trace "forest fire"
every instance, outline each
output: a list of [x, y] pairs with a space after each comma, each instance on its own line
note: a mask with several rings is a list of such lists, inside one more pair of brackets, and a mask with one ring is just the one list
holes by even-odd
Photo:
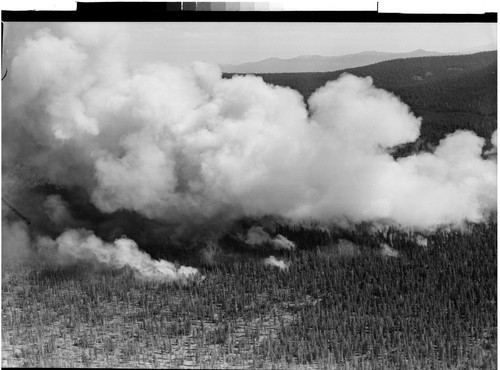
[[339, 71], [306, 74], [226, 75], [214, 63], [194, 62], [178, 66], [165, 60], [131, 64], [131, 29], [173, 35], [196, 35], [197, 24], [97, 24], [12, 24], [7, 60], [9, 72], [2, 81], [2, 365], [103, 367], [328, 368], [493, 368], [496, 362], [497, 144], [495, 93], [496, 53], [400, 59]]
[[[93, 25], [86, 34], [72, 24], [63, 24], [60, 28], [38, 32], [17, 45], [9, 78], [2, 83], [8, 92], [4, 109], [4, 181], [8, 182], [16, 163], [23, 163], [32, 175], [46, 178], [46, 189], [28, 190], [15, 179], [13, 189], [25, 189], [12, 197], [38, 221], [37, 234], [54, 238], [68, 228], [88, 229], [109, 243], [125, 234], [140, 244], [181, 244], [193, 239], [216, 239], [234, 222], [243, 217], [281, 216], [296, 220], [310, 218], [330, 222], [340, 219], [356, 222], [390, 219], [404, 226], [427, 228], [438, 225], [480, 221], [496, 208], [496, 157], [481, 157], [485, 140], [472, 132], [458, 131], [447, 136], [432, 153], [424, 152], [396, 159], [389, 154], [392, 147], [418, 139], [421, 122], [397, 97], [374, 86], [371, 79], [345, 75], [319, 89], [309, 98], [307, 111], [300, 95], [291, 89], [268, 85], [259, 77], [239, 75], [225, 80], [217, 66], [197, 62], [186, 68], [151, 64], [130, 71], [120, 58], [120, 38], [98, 38], [99, 31], [113, 32], [111, 26]], [[277, 248], [289, 249], [294, 246], [278, 236], [272, 243]], [[45, 204], [45, 208], [33, 207], [37, 202]]]

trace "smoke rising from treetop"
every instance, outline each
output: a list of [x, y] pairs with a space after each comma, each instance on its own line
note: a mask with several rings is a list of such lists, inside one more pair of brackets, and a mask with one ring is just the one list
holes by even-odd
[[[239, 76], [224, 80], [217, 66], [199, 62], [184, 68], [152, 63], [131, 71], [122, 56], [127, 34], [114, 32], [111, 25], [89, 25], [64, 24], [59, 31], [39, 30], [19, 45], [9, 68], [9, 78], [4, 81], [3, 133], [4, 163], [22, 163], [54, 185], [82, 187], [99, 210], [105, 214], [127, 209], [145, 217], [174, 223], [193, 222], [200, 224], [216, 219], [232, 220], [244, 216], [279, 215], [294, 219], [309, 218], [324, 220], [347, 218], [353, 221], [391, 219], [401, 224], [422, 227], [479, 220], [496, 207], [496, 158], [484, 159], [481, 155], [485, 140], [471, 132], [459, 131], [447, 136], [432, 153], [420, 153], [395, 160], [389, 153], [389, 148], [418, 139], [421, 121], [395, 95], [374, 87], [371, 79], [345, 75], [317, 90], [309, 100], [309, 112], [297, 91], [267, 84], [257, 76]], [[52, 198], [45, 207], [54, 207], [58, 204]]]

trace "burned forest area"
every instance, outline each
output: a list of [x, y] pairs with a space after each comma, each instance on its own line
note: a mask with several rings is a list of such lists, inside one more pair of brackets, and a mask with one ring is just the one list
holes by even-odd
[[2, 367], [74, 367], [328, 369], [489, 369], [497, 368], [497, 215], [496, 204], [497, 52], [400, 59], [340, 71], [311, 73], [225, 74], [213, 65], [198, 63], [188, 68], [154, 65], [131, 72], [116, 57], [117, 45], [107, 48], [107, 40], [82, 37], [77, 30], [37, 32], [18, 48], [3, 82], [2, 127]]

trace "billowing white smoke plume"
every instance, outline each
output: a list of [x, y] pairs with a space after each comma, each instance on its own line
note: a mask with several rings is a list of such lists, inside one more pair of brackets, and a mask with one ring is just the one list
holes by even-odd
[[[275, 214], [294, 219], [309, 218], [329, 220], [341, 217], [356, 221], [364, 220], [391, 219], [403, 225], [427, 227], [439, 224], [479, 221], [491, 210], [496, 209], [496, 161], [480, 157], [485, 140], [471, 132], [457, 131], [442, 140], [434, 153], [420, 153], [396, 160], [388, 153], [391, 147], [418, 139], [421, 123], [397, 97], [373, 86], [371, 79], [345, 75], [319, 89], [309, 99], [310, 113], [297, 91], [265, 84], [260, 77], [239, 76], [224, 80], [217, 66], [201, 63], [182, 68], [161, 64], [153, 64], [130, 70], [119, 53], [127, 34], [120, 30], [120, 42], [108, 36], [109, 26], [65, 24], [61, 32], [39, 31], [19, 46], [4, 84], [4, 125], [22, 125], [36, 144], [13, 140], [4, 142], [5, 158], [21, 161], [57, 185], [75, 185], [84, 187], [95, 205], [103, 212], [130, 210], [147, 217], [170, 221], [215, 219], [223, 214], [231, 218]], [[57, 243], [66, 246], [69, 241], [86, 245], [110, 246], [72, 232], [62, 236]], [[121, 240], [114, 247], [134, 245], [131, 241]]]
[[112, 243], [106, 243], [91, 232], [83, 229], [78, 230], [72, 229], [64, 232], [55, 240], [45, 237], [39, 237], [37, 241], [37, 247], [43, 256], [50, 256], [50, 262], [62, 265], [74, 264], [83, 261], [94, 263], [96, 262], [114, 268], [130, 267], [140, 277], [145, 279], [170, 282], [175, 281], [186, 281], [198, 275], [198, 269], [191, 267], [181, 266], [177, 268], [174, 264], [164, 260], [154, 260], [147, 254], [139, 249], [137, 244], [132, 240], [125, 237], [119, 238]]
[[381, 246], [380, 252], [382, 256], [388, 257], [392, 257], [394, 258], [399, 257], [399, 252], [385, 243], [384, 242]]
[[284, 270], [288, 268], [289, 267], [287, 263], [285, 261], [277, 259], [277, 258], [271, 255], [263, 260], [264, 264], [267, 265], [275, 267], [277, 267], [282, 270]]
[[253, 246], [262, 244], [267, 242], [271, 244], [274, 249], [278, 250], [282, 249], [287, 250], [291, 250], [296, 247], [295, 243], [287, 239], [287, 238], [280, 234], [273, 238], [260, 226], [252, 226], [247, 232], [246, 238], [240, 236], [246, 243]]

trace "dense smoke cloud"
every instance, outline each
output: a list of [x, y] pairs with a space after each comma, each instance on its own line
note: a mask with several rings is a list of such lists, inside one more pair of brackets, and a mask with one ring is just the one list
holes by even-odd
[[110, 267], [117, 268], [129, 267], [141, 277], [149, 280], [168, 281], [180, 280], [184, 281], [194, 277], [198, 274], [198, 269], [184, 266], [177, 267], [173, 264], [165, 260], [154, 260], [147, 254], [140, 250], [135, 242], [125, 237], [115, 240], [113, 244], [104, 242], [90, 231], [82, 229], [78, 230], [67, 230], [55, 240], [45, 237], [39, 237], [36, 243], [38, 249], [41, 249], [42, 255], [50, 258], [50, 261], [62, 265], [70, 265], [81, 261], [85, 261], [103, 264]]
[[[481, 158], [485, 140], [471, 132], [459, 131], [447, 136], [432, 153], [420, 153], [395, 160], [390, 154], [391, 147], [417, 140], [421, 122], [397, 97], [374, 86], [371, 79], [345, 75], [319, 89], [309, 99], [309, 113], [300, 94], [293, 90], [266, 84], [257, 76], [239, 76], [224, 80], [217, 66], [199, 62], [183, 68], [160, 64], [149, 64], [133, 70], [126, 65], [126, 32], [114, 25], [66, 24], [57, 29], [42, 29], [27, 37], [17, 48], [4, 83], [3, 130], [3, 156], [8, 175], [9, 164], [21, 163], [54, 186], [82, 188], [100, 212], [107, 214], [122, 210], [135, 212], [147, 218], [178, 225], [202, 225], [213, 221], [227, 222], [246, 216], [278, 215], [294, 219], [311, 218], [328, 221], [342, 218], [354, 221], [390, 219], [403, 225], [423, 227], [481, 220], [490, 211], [496, 209], [496, 160]], [[60, 247], [73, 243], [110, 248], [105, 242], [71, 231], [55, 240]], [[55, 223], [66, 218], [64, 201], [56, 196], [45, 201], [45, 209]], [[131, 240], [120, 240], [115, 246], [134, 245]], [[181, 227], [178, 232], [191, 232], [189, 227]]]

